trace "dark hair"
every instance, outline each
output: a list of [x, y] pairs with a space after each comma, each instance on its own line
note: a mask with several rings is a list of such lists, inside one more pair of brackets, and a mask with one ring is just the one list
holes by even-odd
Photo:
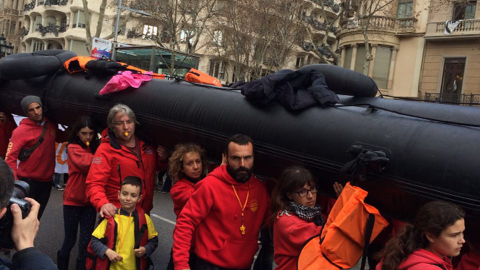
[[140, 188], [140, 196], [142, 193], [142, 188], [143, 182], [141, 178], [134, 176], [127, 176], [122, 183], [122, 188], [125, 185], [129, 184], [130, 185], [135, 186]]
[[426, 237], [426, 233], [431, 233], [434, 237], [438, 237], [446, 228], [453, 225], [457, 221], [465, 217], [465, 213], [461, 208], [454, 204], [441, 201], [432, 201], [420, 208], [413, 225], [406, 225], [400, 233], [389, 241], [381, 252], [376, 255], [377, 260], [383, 259], [382, 270], [395, 270], [410, 254], [419, 249], [424, 249], [428, 247], [430, 243]]
[[6, 164], [4, 160], [0, 158], [0, 210], [7, 206], [8, 206], [9, 202], [14, 190], [14, 186], [15, 180], [14, 175], [10, 167]]
[[284, 210], [290, 200], [287, 195], [287, 193], [295, 191], [303, 187], [308, 183], [313, 186], [315, 182], [312, 175], [310, 171], [300, 166], [293, 166], [285, 169], [282, 173], [278, 180], [278, 182], [274, 189], [272, 193], [271, 202], [271, 212], [272, 210], [270, 221], [274, 221], [278, 213], [278, 212]]
[[239, 134], [235, 134], [237, 135], [234, 135], [227, 140], [226, 143], [224, 150], [225, 155], [229, 156], [228, 155], [228, 148], [231, 142], [232, 142], [239, 145], [248, 145], [249, 143], [252, 144], [252, 149], [254, 152], [254, 144], [252, 138], [247, 135]]
[[192, 143], [187, 143], [183, 144], [178, 144], [175, 146], [175, 150], [169, 159], [169, 174], [172, 178], [172, 185], [178, 180], [184, 177], [183, 164], [183, 156], [187, 153], [191, 152], [195, 152], [199, 154], [202, 162], [202, 177], [206, 175], [208, 168], [208, 163], [207, 159], [205, 155], [205, 150], [200, 146], [196, 144]]
[[96, 127], [91, 117], [89, 116], [84, 116], [86, 115], [79, 117], [73, 126], [71, 133], [69, 135], [68, 141], [69, 143], [78, 144], [82, 146], [83, 148], [87, 147], [80, 139], [78, 135], [81, 129], [87, 127], [95, 132], [92, 141], [89, 146], [93, 154], [95, 152], [99, 145], [99, 139], [97, 135], [97, 132]]

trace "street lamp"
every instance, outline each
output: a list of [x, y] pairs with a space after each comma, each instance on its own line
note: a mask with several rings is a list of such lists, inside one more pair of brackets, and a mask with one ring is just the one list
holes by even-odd
[[121, 8], [122, 9], [128, 10], [132, 12], [141, 14], [147, 16], [151, 16], [151, 14], [143, 11], [137, 10], [122, 6], [122, 0], [119, 0], [116, 23], [115, 27], [114, 40], [112, 54], [112, 60], [116, 60], [116, 52], [115, 48], [117, 47], [117, 40], [119, 28], [119, 24], [121, 12]]

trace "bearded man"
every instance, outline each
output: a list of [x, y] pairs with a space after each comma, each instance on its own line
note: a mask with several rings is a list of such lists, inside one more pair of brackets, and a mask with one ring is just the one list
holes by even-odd
[[[210, 269], [250, 269], [255, 255], [258, 249], [258, 242], [259, 231], [268, 213], [269, 196], [262, 182], [252, 174], [254, 162], [254, 148], [252, 139], [247, 135], [236, 134], [227, 141], [225, 153], [227, 164], [217, 168], [195, 186], [195, 190], [182, 211], [177, 221], [174, 233], [173, 258], [176, 270], [187, 269], [205, 270]], [[194, 266], [188, 264], [192, 238], [195, 238], [195, 252], [197, 259]]]

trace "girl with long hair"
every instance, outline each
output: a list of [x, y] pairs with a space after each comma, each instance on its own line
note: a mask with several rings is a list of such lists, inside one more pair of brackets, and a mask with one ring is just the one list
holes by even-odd
[[85, 193], [86, 186], [85, 182], [92, 160], [93, 155], [99, 145], [96, 127], [89, 116], [81, 116], [74, 125], [68, 141], [67, 150], [67, 160], [69, 171], [69, 180], [66, 186], [63, 196], [63, 208], [65, 237], [61, 248], [57, 254], [57, 264], [60, 270], [68, 270], [70, 253], [76, 242], [79, 224], [80, 224], [79, 247], [78, 256], [76, 260], [76, 270], [85, 269], [86, 253], [88, 244], [95, 226], [96, 214], [96, 210], [91, 204]]
[[[320, 232], [325, 222], [320, 206], [317, 205], [317, 187], [310, 171], [302, 167], [294, 166], [286, 169], [282, 172], [277, 185], [273, 191], [271, 201], [272, 215], [271, 219], [274, 220], [274, 260], [277, 265], [276, 270], [285, 270], [296, 269], [299, 253], [302, 247], [307, 240]], [[334, 188], [338, 196], [343, 188], [340, 184], [335, 183]]]
[[462, 247], [465, 242], [464, 238], [465, 222], [464, 223], [465, 212], [459, 207], [453, 204], [441, 201], [434, 201], [426, 204], [420, 208], [413, 225], [406, 225], [402, 231], [388, 242], [385, 247], [377, 256], [382, 261], [377, 265], [376, 270], [442, 270], [453, 270], [452, 264], [449, 257], [459, 256]]
[[[181, 212], [194, 190], [195, 185], [206, 176], [208, 167], [208, 162], [205, 154], [205, 150], [199, 145], [191, 143], [177, 144], [173, 153], [169, 159], [169, 174], [172, 179], [173, 185], [170, 191], [171, 196], [174, 206], [174, 212], [178, 218]], [[195, 265], [195, 253], [191, 251], [190, 256], [191, 266]], [[173, 269], [173, 261], [171, 256], [167, 269]]]

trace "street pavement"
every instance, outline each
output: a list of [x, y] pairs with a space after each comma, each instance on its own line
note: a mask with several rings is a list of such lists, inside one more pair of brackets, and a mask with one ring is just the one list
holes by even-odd
[[[63, 219], [63, 191], [52, 190], [50, 199], [40, 223], [40, 227], [35, 242], [35, 246], [52, 258], [56, 264], [57, 251], [61, 248], [64, 236]], [[173, 211], [173, 204], [169, 194], [159, 192], [155, 190], [154, 197], [154, 207], [151, 213], [151, 218], [159, 235], [159, 245], [157, 249], [151, 257], [154, 263], [155, 269], [165, 270], [168, 263], [173, 240], [173, 231], [176, 217]], [[78, 247], [76, 244], [71, 253], [70, 260], [70, 269], [75, 269], [75, 259], [78, 253]], [[354, 269], [360, 269], [357, 265]]]

